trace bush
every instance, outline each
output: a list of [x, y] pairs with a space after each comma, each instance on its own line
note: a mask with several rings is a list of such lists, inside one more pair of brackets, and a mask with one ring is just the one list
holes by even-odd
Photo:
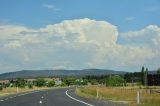
[[20, 78], [16, 79], [16, 83], [15, 81], [16, 87], [24, 88], [26, 84], [26, 81], [24, 79]]
[[62, 87], [67, 86], [63, 81], [61, 85]]
[[46, 80], [43, 79], [43, 78], [39, 78], [34, 81], [35, 86], [41, 87], [46, 85]]
[[32, 84], [28, 84], [28, 88], [32, 89], [33, 87], [33, 85]]
[[53, 80], [49, 81], [48, 80], [47, 87], [53, 87], [55, 85], [55, 81]]
[[75, 80], [75, 85], [87, 85], [88, 81], [86, 79], [82, 80], [84, 79], [79, 79]]
[[68, 78], [64, 78], [63, 81], [67, 86], [74, 85], [76, 80], [75, 78], [71, 77], [66, 77]]
[[93, 79], [89, 82], [93, 85], [99, 84], [98, 83], [96, 79], [95, 79]]
[[124, 78], [118, 75], [113, 75], [115, 76], [109, 76], [111, 77], [107, 78], [106, 82], [106, 86], [123, 86], [125, 82]]
[[3, 88], [0, 84], [0, 91], [4, 89]]

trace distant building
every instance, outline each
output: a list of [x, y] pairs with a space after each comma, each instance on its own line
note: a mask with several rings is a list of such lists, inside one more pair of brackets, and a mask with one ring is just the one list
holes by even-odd
[[8, 81], [10, 80], [0, 80], [0, 83], [5, 83], [5, 84], [10, 82]]
[[54, 81], [55, 81], [55, 85], [57, 85], [57, 86], [62, 84], [62, 83], [61, 79], [57, 78], [55, 78]]

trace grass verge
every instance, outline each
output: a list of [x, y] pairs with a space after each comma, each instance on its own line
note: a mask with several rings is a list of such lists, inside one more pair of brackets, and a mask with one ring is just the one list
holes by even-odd
[[35, 87], [35, 86], [32, 88], [27, 88], [29, 87], [22, 88], [18, 88], [18, 92], [17, 93], [17, 88], [15, 87], [8, 87], [4, 89], [1, 91], [0, 92], [0, 97], [9, 95], [19, 93], [27, 92], [31, 91], [40, 90], [51, 89], [47, 87]]
[[[95, 86], [88, 86], [86, 87], [79, 88], [76, 90], [76, 94], [79, 94], [77, 95], [85, 97], [87, 98], [106, 99], [104, 100], [118, 101], [126, 103], [130, 104], [128, 105], [130, 106], [160, 106], [160, 93], [155, 92], [155, 91], [159, 91], [159, 88], [155, 88], [153, 89], [152, 87], [151, 93], [149, 90], [142, 88], [141, 89], [138, 87], [108, 87], [102, 86], [98, 87], [99, 95], [99, 97], [98, 98], [96, 97], [97, 95], [97, 87]], [[137, 90], [139, 90], [140, 94], [140, 104], [138, 105], [136, 103]]]

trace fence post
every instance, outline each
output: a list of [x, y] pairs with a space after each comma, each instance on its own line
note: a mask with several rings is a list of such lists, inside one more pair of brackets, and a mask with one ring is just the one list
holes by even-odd
[[97, 93], [96, 97], [98, 98], [99, 97], [99, 93], [98, 86], [97, 87]]
[[137, 92], [137, 104], [140, 104], [140, 93], [138, 89]]
[[16, 90], [18, 94], [19, 91], [18, 86]]
[[76, 93], [77, 91], [77, 84], [76, 86]]

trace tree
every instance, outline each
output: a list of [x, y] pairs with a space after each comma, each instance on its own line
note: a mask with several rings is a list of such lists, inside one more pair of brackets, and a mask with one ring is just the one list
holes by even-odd
[[46, 85], [46, 80], [42, 78], [39, 78], [34, 81], [35, 86], [41, 87]]
[[0, 91], [3, 90], [3, 86], [1, 82], [0, 85]]
[[132, 73], [128, 73], [128, 72], [124, 75], [124, 79], [128, 82], [131, 82], [132, 80], [133, 74]]
[[62, 86], [66, 86], [66, 83], [62, 82], [61, 85]]
[[111, 77], [107, 78], [106, 82], [106, 86], [123, 86], [125, 82], [124, 78], [118, 75], [112, 75], [114, 76], [109, 76]]
[[53, 80], [49, 81], [48, 80], [47, 87], [53, 87], [55, 85], [55, 81]]
[[87, 85], [88, 81], [85, 79], [76, 79], [75, 81], [75, 85]]
[[71, 77], [67, 77], [63, 79], [63, 81], [65, 84], [65, 85], [69, 86], [70, 85], [74, 85], [76, 80], [75, 78]]
[[157, 69], [157, 74], [160, 75], [160, 68]]
[[0, 91], [4, 89], [2, 88], [4, 87], [0, 86]]
[[26, 81], [24, 79], [20, 78], [16, 79], [15, 83], [16, 87], [19, 87], [24, 88], [26, 84]]
[[143, 86], [144, 84], [144, 74], [145, 76], [144, 65], [141, 70], [141, 82]]
[[144, 82], [145, 86], [147, 86], [148, 80], [148, 68], [146, 68], [146, 71], [144, 73]]
[[28, 89], [29, 87], [30, 89], [34, 87], [33, 86], [30, 82], [28, 85]]
[[95, 79], [93, 79], [89, 82], [93, 85], [99, 84], [98, 83], [96, 79]]

